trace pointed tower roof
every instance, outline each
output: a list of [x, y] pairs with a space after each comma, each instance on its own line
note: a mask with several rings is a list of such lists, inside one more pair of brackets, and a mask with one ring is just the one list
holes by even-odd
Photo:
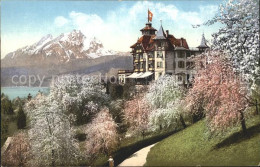
[[162, 25], [161, 26], [158, 32], [157, 33], [155, 39], [154, 37], [155, 41], [157, 39], [166, 39], [164, 31]]
[[203, 32], [201, 42], [199, 46], [196, 48], [208, 48], [210, 47], [206, 44], [206, 40], [204, 34]]

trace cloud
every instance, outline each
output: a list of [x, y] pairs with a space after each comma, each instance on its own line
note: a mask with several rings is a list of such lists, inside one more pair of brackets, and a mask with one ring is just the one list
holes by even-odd
[[101, 32], [106, 30], [103, 28], [105, 24], [106, 25], [100, 16], [99, 16], [95, 14], [87, 14], [79, 12], [78, 12], [73, 11], [69, 13], [69, 17], [73, 26], [82, 31], [89, 37], [95, 36], [99, 36], [104, 33]]
[[[54, 22], [55, 25], [65, 26], [69, 23], [72, 28], [81, 30], [87, 37], [91, 37], [95, 36], [103, 42], [104, 46], [110, 49], [124, 51], [129, 51], [131, 46], [141, 35], [139, 30], [144, 27], [144, 26], [147, 21], [147, 11], [148, 7], [154, 14], [153, 21], [153, 27], [159, 29], [160, 24], [160, 20], [163, 20], [164, 29], [169, 29], [171, 33], [178, 38], [183, 37], [187, 39], [189, 46], [197, 46], [201, 38], [202, 29], [193, 29], [191, 25], [201, 24], [213, 16], [217, 10], [217, 6], [212, 5], [206, 6], [199, 6], [196, 11], [185, 11], [179, 8], [172, 4], [169, 5], [159, 2], [139, 1], [130, 7], [123, 6], [115, 10], [111, 11], [107, 11], [106, 15], [102, 17], [94, 13], [84, 13], [75, 11], [71, 11], [66, 18], [62, 16], [56, 17], [57, 22]], [[205, 33], [206, 37], [210, 38], [210, 34]]]
[[62, 16], [59, 16], [54, 19], [54, 23], [57, 27], [61, 27], [65, 25], [69, 22], [69, 20]]
[[[75, 9], [72, 11], [68, 11], [68, 15], [58, 15], [55, 17], [51, 18], [52, 22], [51, 26], [47, 20], [42, 29], [33, 26], [29, 29], [19, 30], [24, 32], [22, 34], [17, 31], [14, 33], [2, 34], [2, 40], [1, 44], [2, 48], [1, 53], [2, 58], [8, 53], [17, 49], [33, 43], [39, 40], [44, 35], [51, 33], [55, 36], [65, 32], [71, 31], [73, 29], [79, 29], [88, 37], [96, 37], [103, 43], [106, 48], [121, 51], [129, 51], [132, 44], [136, 42], [137, 38], [141, 36], [140, 29], [144, 27], [147, 20], [147, 9], [149, 8], [153, 13], [153, 27], [158, 30], [161, 24], [159, 20], [162, 20], [162, 24], [165, 30], [169, 30], [176, 38], [182, 37], [187, 39], [189, 46], [198, 46], [200, 42], [202, 32], [205, 31], [205, 36], [209, 41], [212, 33], [217, 30], [220, 26], [202, 27], [196, 29], [192, 28], [192, 25], [201, 24], [214, 16], [218, 9], [218, 5], [203, 5], [198, 1], [199, 6], [191, 7], [193, 10], [183, 10], [185, 9], [175, 5], [175, 0], [170, 3], [167, 1], [155, 2], [157, 1], [138, 1], [134, 2], [131, 2], [132, 6], [124, 5], [124, 2], [117, 2], [122, 4], [114, 10], [108, 10], [104, 11], [99, 15], [100, 12], [96, 13], [89, 13], [86, 9], [85, 12], [80, 12]], [[182, 5], [190, 5], [188, 1], [184, 1]], [[14, 44], [13, 41], [17, 41]]]

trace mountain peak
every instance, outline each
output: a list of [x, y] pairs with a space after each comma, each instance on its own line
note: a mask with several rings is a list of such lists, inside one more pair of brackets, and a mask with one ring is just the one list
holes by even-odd
[[51, 34], [47, 34], [47, 35], [42, 37], [38, 42], [33, 45], [34, 48], [33, 53], [37, 52], [37, 51], [43, 47], [44, 45], [53, 40], [53, 36]]
[[[42, 61], [46, 60], [47, 61], [59, 63], [66, 62], [70, 61], [74, 59], [87, 58], [92, 58], [90, 59], [97, 58], [103, 56], [116, 54], [117, 52], [105, 49], [101, 41], [100, 41], [95, 37], [89, 37], [85, 35], [79, 30], [74, 30], [67, 33], [63, 33], [58, 36], [59, 37], [53, 38], [52, 34], [48, 34], [44, 36], [37, 42], [30, 46], [25, 47], [8, 54], [5, 58], [6, 59], [12, 58], [13, 60], [17, 58], [22, 59], [31, 59], [33, 56], [33, 59], [37, 59], [38, 61]], [[37, 60], [33, 60], [34, 62]]]

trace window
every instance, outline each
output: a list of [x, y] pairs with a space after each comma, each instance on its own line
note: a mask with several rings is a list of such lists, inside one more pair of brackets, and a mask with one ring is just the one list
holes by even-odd
[[140, 54], [140, 59], [143, 59], [143, 54]]
[[163, 58], [163, 56], [162, 52], [159, 52], [158, 50], [157, 54], [157, 58]]
[[161, 42], [158, 42], [157, 46], [158, 44], [158, 47], [161, 47]]
[[154, 68], [154, 62], [149, 62], [148, 67], [150, 68]]
[[191, 56], [191, 52], [186, 52], [187, 57], [190, 57]]
[[153, 58], [153, 55], [152, 54], [148, 54], [148, 58]]
[[184, 61], [179, 61], [178, 64], [178, 68], [184, 68]]
[[184, 58], [185, 56], [185, 52], [183, 51], [179, 51], [178, 54], [178, 58]]
[[190, 74], [187, 74], [187, 81], [190, 82]]
[[178, 75], [178, 80], [180, 83], [183, 79], [181, 75]]
[[187, 69], [193, 69], [194, 67], [194, 62], [186, 62], [186, 65]]
[[157, 68], [163, 68], [163, 63], [161, 62], [157, 62]]
[[140, 65], [140, 69], [141, 68], [145, 67], [143, 65], [145, 64], [141, 63]]

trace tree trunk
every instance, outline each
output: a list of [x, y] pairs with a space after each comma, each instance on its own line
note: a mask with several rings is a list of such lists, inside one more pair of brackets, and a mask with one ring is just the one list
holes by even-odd
[[256, 98], [256, 113], [258, 116], [259, 111], [258, 113], [258, 102]]
[[21, 144], [18, 146], [20, 146], [19, 149], [20, 147], [19, 152], [19, 166], [24, 166], [23, 163], [22, 155]]
[[180, 115], [180, 120], [182, 125], [184, 129], [187, 127], [183, 118], [181, 114]]
[[110, 94], [108, 81], [107, 83], [105, 83], [106, 90], [106, 94]]
[[52, 150], [52, 166], [54, 167], [55, 165], [54, 154], [54, 150]]
[[244, 134], [245, 134], [246, 136], [247, 132], [245, 121], [244, 114], [241, 110], [240, 112], [240, 119], [243, 133]]
[[145, 132], [143, 131], [142, 130], [142, 135], [144, 141], [144, 136]]

